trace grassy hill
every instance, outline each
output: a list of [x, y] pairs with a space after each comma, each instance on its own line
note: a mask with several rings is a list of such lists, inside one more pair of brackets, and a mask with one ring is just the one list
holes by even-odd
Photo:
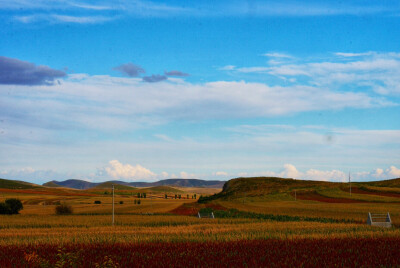
[[14, 180], [0, 179], [0, 188], [7, 189], [27, 189], [42, 188], [42, 186], [27, 182]]
[[350, 196], [349, 183], [341, 183], [317, 181], [297, 180], [272, 177], [255, 177], [253, 178], [239, 178], [233, 179], [225, 183], [222, 192], [208, 197], [203, 197], [199, 202], [206, 202], [215, 200], [230, 201], [241, 201], [245, 200], [250, 201], [293, 201], [295, 198], [305, 200], [332, 203], [376, 202], [400, 203], [400, 188], [397, 189], [400, 179], [389, 180], [376, 182], [356, 183], [352, 183], [352, 193]]
[[394, 179], [379, 181], [367, 182], [359, 183], [359, 184], [368, 186], [385, 187], [393, 187], [400, 188], [400, 178], [396, 178]]

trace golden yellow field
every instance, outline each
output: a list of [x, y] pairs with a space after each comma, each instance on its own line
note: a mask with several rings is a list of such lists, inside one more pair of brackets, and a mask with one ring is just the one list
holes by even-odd
[[[52, 188], [40, 187], [24, 189], [18, 188], [0, 189], [0, 203], [9, 198], [20, 198], [25, 208], [17, 215], [0, 215], [0, 246], [17, 245], [47, 244], [51, 245], [92, 244], [159, 242], [216, 242], [275, 239], [282, 240], [315, 239], [355, 239], [364, 238], [373, 239], [400, 238], [400, 210], [400, 196], [395, 187], [376, 187], [372, 185], [356, 185], [351, 197], [345, 184], [331, 184], [323, 182], [303, 182], [273, 178], [231, 180], [225, 192], [219, 193], [221, 189], [160, 187], [132, 188], [122, 187], [116, 190], [114, 202], [116, 224], [112, 225], [112, 197], [110, 188], [102, 189], [77, 190], [65, 188]], [[369, 226], [366, 223], [368, 212], [390, 213], [394, 227], [389, 229]], [[55, 209], [58, 204], [67, 204], [74, 210], [72, 215], [56, 215]], [[199, 218], [195, 216], [200, 209], [214, 211], [217, 219]], [[208, 195], [207, 200], [203, 197], [197, 202], [201, 195]]]
[[[171, 198], [165, 199], [163, 194], [148, 193], [147, 198], [141, 198], [141, 205], [133, 204], [138, 198], [133, 195], [122, 194], [115, 197], [115, 225], [112, 227], [112, 195], [74, 196], [72, 191], [66, 195], [55, 194], [34, 194], [28, 193], [0, 193], [0, 199], [13, 197], [21, 199], [24, 204], [24, 208], [19, 215], [0, 215], [0, 244], [4, 245], [21, 244], [32, 244], [44, 243], [48, 244], [108, 242], [181, 241], [227, 241], [275, 238], [280, 239], [321, 238], [340, 238], [349, 237], [353, 238], [400, 237], [400, 228], [385, 229], [368, 226], [364, 223], [333, 223], [298, 221], [277, 221], [249, 218], [230, 218], [200, 219], [194, 216], [174, 215], [169, 212], [186, 203], [194, 203], [198, 200], [184, 198], [180, 199]], [[289, 201], [261, 201], [257, 199], [244, 198], [239, 200], [213, 202], [228, 209], [233, 208], [240, 210], [265, 214], [284, 215], [361, 221], [365, 223], [368, 211], [376, 212], [390, 211], [394, 224], [399, 224], [400, 206], [395, 203], [326, 203], [305, 200]], [[71, 205], [74, 211], [72, 215], [55, 215], [55, 203], [62, 201]], [[93, 204], [97, 199], [102, 204]]]
[[116, 215], [115, 226], [111, 226], [111, 215], [79, 215], [61, 216], [49, 215], [43, 216], [29, 215], [17, 215], [12, 217], [0, 216], [0, 243], [4, 245], [17, 244], [45, 243], [56, 244], [75, 242], [85, 243], [104, 242], [133, 242], [156, 241], [224, 241], [277, 238], [278, 239], [321, 238], [338, 238], [349, 237], [353, 238], [400, 237], [400, 232], [399, 228], [385, 229], [358, 224], [303, 222], [279, 222], [251, 219], [199, 219], [195, 217], [167, 215]]

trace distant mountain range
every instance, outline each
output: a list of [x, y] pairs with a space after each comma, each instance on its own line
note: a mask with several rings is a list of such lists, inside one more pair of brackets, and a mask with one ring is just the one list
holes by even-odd
[[213, 181], [194, 179], [181, 179], [177, 178], [175, 179], [170, 179], [162, 180], [155, 182], [134, 182], [114, 181], [110, 181], [98, 183], [94, 183], [82, 180], [49, 181], [49, 182], [43, 184], [43, 186], [52, 187], [66, 187], [76, 189], [86, 189], [93, 188], [105, 183], [109, 184], [113, 184], [124, 185], [134, 187], [144, 187], [165, 186], [188, 187], [194, 187], [217, 188], [222, 188], [226, 181], [213, 180]]

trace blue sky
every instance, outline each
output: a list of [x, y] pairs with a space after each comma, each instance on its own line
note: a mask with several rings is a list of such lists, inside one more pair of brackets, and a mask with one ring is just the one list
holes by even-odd
[[173, 177], [209, 179], [227, 179], [240, 176], [277, 176], [318, 180], [345, 181], [350, 170], [355, 180], [390, 179], [400, 177], [400, 6], [398, 1], [260, 1], [50, 1], [16, 1], [0, 0], [0, 134], [0, 177], [41, 183], [53, 179], [84, 179], [94, 181], [117, 179], [129, 181], [151, 181]]

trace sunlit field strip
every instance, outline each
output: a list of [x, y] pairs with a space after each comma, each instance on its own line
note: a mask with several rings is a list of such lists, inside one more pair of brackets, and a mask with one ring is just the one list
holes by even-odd
[[219, 201], [218, 203], [227, 208], [234, 208], [243, 211], [247, 211], [259, 213], [279, 215], [285, 215], [309, 217], [323, 217], [335, 219], [349, 219], [364, 222], [366, 222], [368, 212], [379, 212], [383, 213], [390, 212], [393, 224], [400, 226], [400, 205], [395, 203], [354, 203], [350, 204], [332, 203], [327, 203], [312, 201], [289, 201], [267, 202], [256, 202], [246, 201], [245, 203], [241, 202], [227, 201]]
[[272, 239], [331, 238], [355, 237], [359, 238], [372, 237], [400, 237], [400, 229], [383, 229], [357, 224], [334, 224], [303, 222], [278, 222], [249, 219], [198, 219], [194, 217], [174, 216], [134, 216], [122, 215], [118, 217], [115, 227], [110, 226], [110, 217], [102, 216], [74, 216], [56, 217], [45, 219], [30, 217], [24, 226], [22, 221], [16, 217], [14, 222], [10, 222], [7, 226], [2, 220], [2, 226], [0, 230], [0, 245], [40, 243], [60, 244], [67, 243], [80, 243], [137, 242], [162, 241], [166, 242], [183, 241], [227, 241], [259, 239]]

